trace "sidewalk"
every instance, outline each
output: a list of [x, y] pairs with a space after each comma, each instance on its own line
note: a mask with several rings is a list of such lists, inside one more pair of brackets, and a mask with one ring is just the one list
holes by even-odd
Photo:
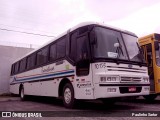
[[0, 102], [13, 101], [21, 100], [20, 99], [20, 97], [7, 96], [0, 96]]

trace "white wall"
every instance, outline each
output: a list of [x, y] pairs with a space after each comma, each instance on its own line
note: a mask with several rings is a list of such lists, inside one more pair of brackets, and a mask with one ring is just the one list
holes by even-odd
[[0, 45], [0, 94], [8, 93], [9, 91], [9, 81], [11, 68], [11, 64], [18, 58], [25, 55], [27, 53], [33, 50], [33, 48], [26, 48], [18, 47], [4, 46]]

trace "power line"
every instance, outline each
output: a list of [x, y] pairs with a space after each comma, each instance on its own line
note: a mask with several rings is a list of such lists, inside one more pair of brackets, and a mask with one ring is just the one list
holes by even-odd
[[54, 36], [48, 35], [36, 33], [27, 32], [15, 30], [10, 29], [0, 28], [0, 30], [7, 31], [16, 32], [20, 33], [29, 34], [41, 36], [52, 37], [56, 37]]
[[[11, 25], [8, 25], [0, 23], [0, 25], [8, 27], [16, 28], [26, 30], [24, 31], [28, 30], [32, 30], [33, 29], [29, 29], [27, 28], [28, 29], [24, 28]], [[48, 33], [52, 33], [50, 32], [40, 30], [36, 30], [36, 31]], [[8, 29], [8, 28], [7, 27], [7, 29]]]

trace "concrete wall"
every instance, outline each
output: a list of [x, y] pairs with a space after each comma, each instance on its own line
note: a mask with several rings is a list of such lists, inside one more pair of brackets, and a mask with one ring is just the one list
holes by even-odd
[[27, 53], [33, 50], [33, 48], [27, 48], [17, 47], [5, 46], [1, 46], [0, 44], [0, 95], [6, 93], [10, 92], [9, 91], [9, 81], [11, 69], [11, 65], [14, 61], [20, 57], [24, 56]]

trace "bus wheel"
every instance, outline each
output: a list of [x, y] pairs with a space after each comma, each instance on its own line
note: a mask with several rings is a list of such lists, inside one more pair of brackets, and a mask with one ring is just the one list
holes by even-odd
[[69, 83], [68, 83], [64, 86], [63, 91], [63, 103], [66, 108], [73, 108], [74, 106], [75, 101], [74, 96], [74, 91], [73, 86]]
[[25, 97], [24, 91], [24, 87], [22, 86], [20, 90], [20, 97], [22, 101], [24, 101], [26, 96]]
[[156, 94], [152, 94], [150, 95], [142, 96], [148, 101], [154, 101], [157, 96]]

